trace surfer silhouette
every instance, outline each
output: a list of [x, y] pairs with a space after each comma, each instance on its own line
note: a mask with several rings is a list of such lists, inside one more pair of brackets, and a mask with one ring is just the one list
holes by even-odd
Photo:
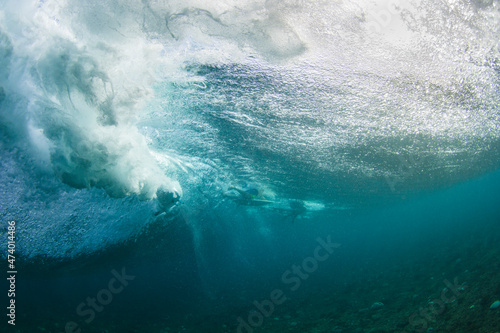
[[265, 197], [264, 192], [262, 188], [252, 183], [243, 182], [241, 187], [237, 187], [233, 185], [230, 186], [224, 196], [231, 198], [241, 204], [249, 206], [255, 206], [264, 205], [274, 202], [269, 200]]
[[169, 190], [163, 187], [158, 188], [156, 193], [157, 205], [158, 211], [153, 215], [157, 216], [163, 213], [167, 212], [173, 207], [181, 203], [180, 199], [180, 195], [177, 191], [173, 190]]
[[305, 213], [307, 210], [303, 201], [301, 200], [290, 200], [289, 203], [289, 207], [290, 205], [291, 213], [287, 216], [290, 217], [291, 217], [291, 222], [293, 223], [298, 216]]

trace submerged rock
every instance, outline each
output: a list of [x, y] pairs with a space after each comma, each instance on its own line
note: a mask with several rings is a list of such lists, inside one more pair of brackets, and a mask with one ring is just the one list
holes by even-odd
[[381, 308], [385, 306], [384, 305], [382, 302], [376, 302], [372, 304], [370, 308], [372, 310], [376, 310]]

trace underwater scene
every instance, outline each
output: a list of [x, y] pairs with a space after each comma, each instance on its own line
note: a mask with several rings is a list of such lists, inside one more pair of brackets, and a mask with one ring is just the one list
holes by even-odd
[[169, 332], [232, 333], [287, 332], [329, 333], [500, 332], [500, 2], [496, 0], [98, 0], [0, 0], [0, 253], [3, 275], [1, 333], [165, 333]]

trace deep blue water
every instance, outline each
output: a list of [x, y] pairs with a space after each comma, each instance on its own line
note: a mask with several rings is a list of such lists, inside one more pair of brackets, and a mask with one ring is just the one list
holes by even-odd
[[271, 2], [218, 3], [162, 1], [6, 1], [0, 11], [0, 179], [1, 253], [8, 278], [9, 223], [15, 223], [15, 296], [9, 296], [10, 282], [2, 284], [5, 308], [15, 299], [15, 325], [4, 315], [1, 332], [493, 332], [500, 330], [499, 310], [492, 305], [500, 298], [500, 163], [499, 4], [495, 1], [401, 1]]

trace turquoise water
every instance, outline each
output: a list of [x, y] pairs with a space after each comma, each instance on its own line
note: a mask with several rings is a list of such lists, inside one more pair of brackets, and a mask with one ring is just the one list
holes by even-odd
[[[500, 7], [496, 1], [377, 1], [369, 4], [361, 1], [260, 1], [207, 3], [200, 1], [6, 1], [0, 11], [0, 212], [2, 227], [0, 245], [6, 276], [15, 255], [15, 296], [3, 296], [6, 308], [15, 299], [15, 317], [4, 316], [2, 332], [498, 332], [500, 317], [494, 302], [500, 299], [499, 258], [500, 194], [499, 31]], [[9, 223], [15, 224], [15, 252], [9, 252]]]

